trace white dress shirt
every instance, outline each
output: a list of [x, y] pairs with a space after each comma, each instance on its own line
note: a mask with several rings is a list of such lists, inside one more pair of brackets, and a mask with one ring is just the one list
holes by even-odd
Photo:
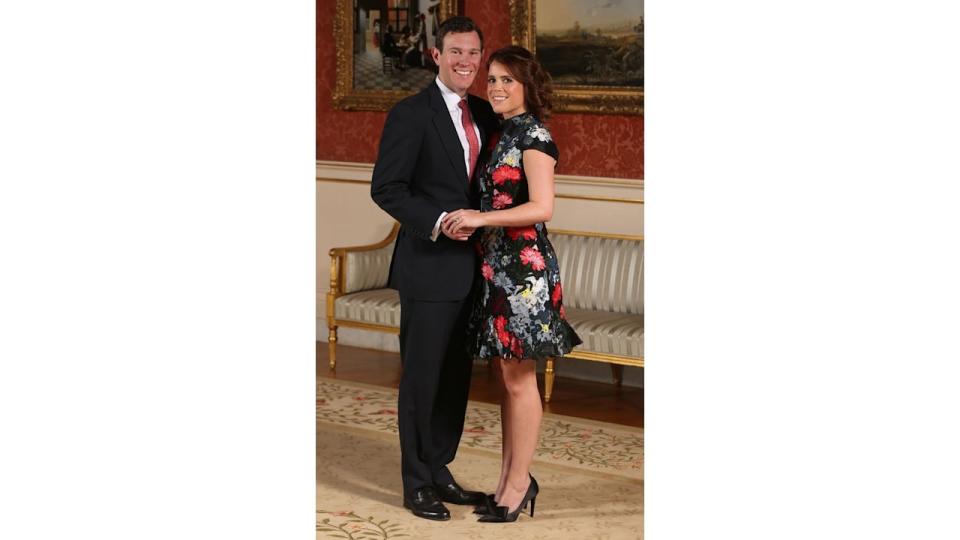
[[[464, 156], [465, 169], [469, 175], [470, 167], [470, 160], [469, 145], [462, 122], [462, 110], [459, 105], [462, 98], [443, 84], [438, 76], [435, 80], [440, 90], [462, 147]], [[440, 231], [440, 223], [447, 212], [442, 212], [435, 225], [432, 232], [431, 238], [434, 242], [438, 238]], [[480, 133], [476, 123], [474, 120], [473, 127], [478, 143], [480, 140]], [[465, 178], [464, 181], [470, 181]]]

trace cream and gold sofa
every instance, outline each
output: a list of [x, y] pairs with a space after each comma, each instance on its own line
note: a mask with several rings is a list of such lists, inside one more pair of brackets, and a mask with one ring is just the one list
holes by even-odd
[[[615, 382], [621, 385], [623, 366], [643, 366], [644, 331], [643, 298], [643, 237], [549, 229], [549, 237], [560, 261], [566, 317], [585, 343], [563, 358], [610, 363]], [[337, 327], [350, 327], [399, 334], [400, 314], [399, 296], [395, 290], [386, 288], [390, 262], [399, 224], [395, 224], [389, 235], [382, 241], [372, 245], [334, 248], [330, 250], [331, 261], [330, 288], [327, 299], [328, 344], [331, 370], [336, 368]], [[547, 359], [545, 371], [545, 401], [550, 402], [554, 383], [554, 359]]]

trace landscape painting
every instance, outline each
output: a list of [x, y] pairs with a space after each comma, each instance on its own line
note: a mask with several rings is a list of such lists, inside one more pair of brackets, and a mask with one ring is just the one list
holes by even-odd
[[644, 82], [644, 31], [643, 0], [510, 0], [513, 19], [512, 42], [531, 49], [553, 78], [559, 110], [583, 112], [641, 114]]
[[644, 51], [643, 46], [643, 2], [635, 0], [602, 0], [588, 1], [566, 0], [539, 0], [536, 23], [536, 47], [538, 58], [551, 74], [557, 84], [621, 86], [643, 86]]

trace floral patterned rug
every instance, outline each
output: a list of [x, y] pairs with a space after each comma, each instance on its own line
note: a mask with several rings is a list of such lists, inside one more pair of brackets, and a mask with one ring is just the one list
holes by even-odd
[[[317, 537], [365, 540], [403, 538], [411, 539], [498, 538], [508, 535], [512, 540], [543, 539], [642, 539], [643, 507], [643, 429], [545, 413], [539, 443], [532, 470], [541, 487], [535, 518], [524, 515], [513, 524], [479, 524], [468, 506], [448, 505], [453, 519], [442, 523], [416, 518], [402, 507], [395, 389], [321, 378], [317, 388]], [[469, 402], [464, 433], [457, 457], [450, 467], [458, 481], [467, 489], [492, 491], [499, 476], [500, 440], [499, 409], [496, 405]]]

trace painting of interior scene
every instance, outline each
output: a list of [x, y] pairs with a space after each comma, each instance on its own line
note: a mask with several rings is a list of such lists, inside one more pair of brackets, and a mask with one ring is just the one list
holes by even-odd
[[626, 87], [643, 87], [644, 73], [643, 22], [643, 0], [537, 0], [535, 13], [536, 45], [537, 56], [553, 77], [555, 84]]
[[354, 0], [354, 52], [353, 88], [364, 90], [393, 90], [416, 91], [422, 89], [435, 78], [436, 68], [429, 51], [435, 44], [441, 14], [438, 0]]

